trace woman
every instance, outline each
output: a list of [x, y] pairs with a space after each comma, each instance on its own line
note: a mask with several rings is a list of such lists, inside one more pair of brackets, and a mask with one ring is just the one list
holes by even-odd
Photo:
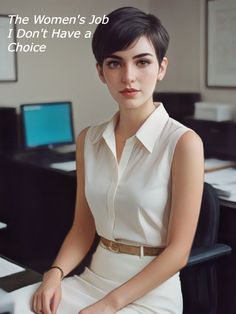
[[[182, 313], [182, 298], [179, 277], [179, 270], [186, 265], [191, 247], [198, 219], [203, 186], [203, 149], [201, 140], [194, 132], [168, 116], [162, 104], [153, 102], [152, 96], [157, 82], [164, 78], [168, 62], [165, 55], [169, 39], [168, 34], [158, 18], [131, 7], [125, 7], [108, 14], [109, 23], [98, 25], [93, 38], [93, 50], [97, 63], [98, 74], [102, 82], [107, 85], [110, 93], [119, 106], [119, 110], [109, 122], [82, 130], [77, 141], [77, 197], [74, 221], [51, 268], [44, 274], [43, 281], [34, 294], [32, 301], [32, 308], [35, 313], [78, 313], [82, 314], [145, 313]], [[65, 276], [80, 263], [92, 245], [96, 231], [101, 239], [89, 266], [82, 275], [66, 278], [61, 283], [61, 278]], [[63, 290], [61, 303], [61, 285]]]

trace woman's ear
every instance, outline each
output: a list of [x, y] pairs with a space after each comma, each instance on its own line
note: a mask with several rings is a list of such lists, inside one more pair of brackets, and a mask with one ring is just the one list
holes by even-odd
[[164, 77], [165, 76], [168, 64], [168, 60], [167, 57], [164, 57], [160, 65], [158, 74], [157, 79], [159, 81], [161, 81]]
[[96, 66], [98, 73], [98, 75], [101, 81], [105, 84], [106, 84], [106, 83], [103, 73], [102, 67], [97, 63]]

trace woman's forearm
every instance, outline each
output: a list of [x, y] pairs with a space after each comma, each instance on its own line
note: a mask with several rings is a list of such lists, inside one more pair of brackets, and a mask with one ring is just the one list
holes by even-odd
[[82, 228], [80, 230], [76, 230], [72, 227], [65, 238], [58, 254], [56, 258], [53, 263], [53, 265], [57, 265], [62, 269], [65, 276], [77, 266], [83, 259], [91, 247], [94, 240], [95, 234], [94, 230], [89, 231]]
[[180, 253], [182, 249], [167, 247], [160, 256], [157, 257], [140, 272], [122, 285], [111, 292], [104, 298], [104, 301], [112, 305], [116, 312], [117, 311], [129, 304], [133, 302], [147, 293], [151, 290], [157, 287], [176, 273], [183, 267], [184, 267], [187, 261], [187, 254]]

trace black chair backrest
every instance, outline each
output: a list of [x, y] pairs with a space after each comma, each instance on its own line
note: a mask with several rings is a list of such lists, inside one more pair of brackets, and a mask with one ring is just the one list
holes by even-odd
[[200, 214], [197, 228], [192, 248], [196, 248], [204, 246], [211, 246], [216, 243], [218, 234], [220, 207], [218, 197], [216, 192], [214, 188], [208, 183], [204, 183], [204, 186]]

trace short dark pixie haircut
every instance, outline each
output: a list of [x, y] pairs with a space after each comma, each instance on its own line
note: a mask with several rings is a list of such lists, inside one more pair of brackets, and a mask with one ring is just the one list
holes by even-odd
[[99, 24], [94, 33], [92, 41], [92, 50], [98, 64], [102, 66], [104, 59], [116, 51], [125, 50], [133, 43], [143, 36], [147, 37], [151, 42], [154, 47], [159, 64], [161, 63], [166, 54], [169, 42], [169, 35], [159, 19], [155, 16], [151, 14], [147, 14], [136, 8], [130, 7], [122, 7], [112, 12], [108, 15], [109, 21], [107, 24]]

